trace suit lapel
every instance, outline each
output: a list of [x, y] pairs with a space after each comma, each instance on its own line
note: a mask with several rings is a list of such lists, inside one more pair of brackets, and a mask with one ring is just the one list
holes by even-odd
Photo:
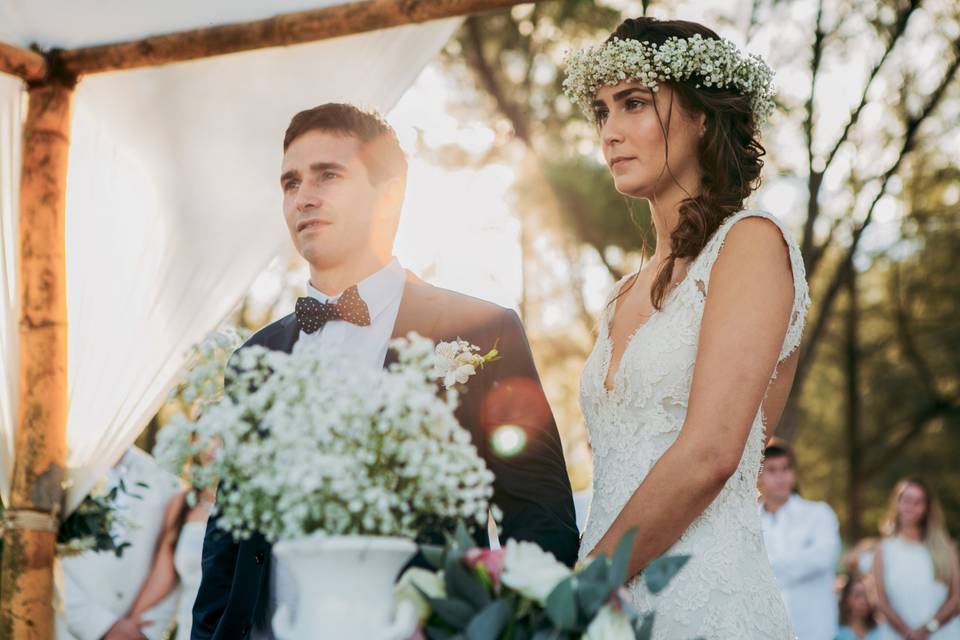
[[280, 330], [277, 335], [276, 340], [276, 349], [287, 353], [291, 353], [294, 345], [299, 338], [300, 330], [295, 314], [291, 313], [280, 321]]
[[[439, 291], [434, 287], [424, 282], [408, 271], [403, 294], [391, 338], [404, 337], [412, 331], [436, 341], [437, 330], [442, 314]], [[394, 350], [388, 349], [384, 364], [385, 369], [397, 361], [397, 355]]]

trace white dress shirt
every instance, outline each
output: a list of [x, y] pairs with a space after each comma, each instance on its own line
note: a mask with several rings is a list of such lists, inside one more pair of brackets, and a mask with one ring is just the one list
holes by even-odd
[[759, 508], [767, 553], [785, 600], [798, 640], [832, 640], [837, 633], [838, 609], [834, 586], [835, 573], [840, 551], [839, 523], [831, 507], [823, 502], [809, 501], [793, 494], [780, 509], [772, 513], [767, 511], [761, 503]]
[[[357, 354], [357, 362], [376, 368], [382, 367], [399, 310], [405, 281], [405, 272], [395, 257], [390, 263], [357, 284], [359, 295], [368, 306], [371, 322], [369, 326], [363, 327], [344, 321], [331, 321], [312, 335], [300, 330], [299, 340], [320, 341], [324, 348], [346, 349]], [[321, 302], [334, 303], [340, 296], [328, 297], [308, 283], [307, 295]]]
[[[406, 278], [405, 271], [395, 257], [390, 263], [357, 284], [359, 294], [368, 307], [371, 322], [370, 326], [360, 326], [341, 320], [327, 322], [322, 328], [311, 334], [300, 331], [298, 341], [320, 341], [323, 349], [331, 348], [356, 354], [357, 365], [382, 369], [399, 310]], [[274, 554], [271, 564], [269, 617], [271, 622], [278, 605], [285, 604], [295, 611], [297, 602], [296, 585], [291, 575], [279, 564]], [[328, 297], [308, 283], [307, 294], [321, 302], [334, 303], [340, 296]], [[271, 640], [273, 636], [270, 630], [260, 630], [253, 633], [254, 640]]]

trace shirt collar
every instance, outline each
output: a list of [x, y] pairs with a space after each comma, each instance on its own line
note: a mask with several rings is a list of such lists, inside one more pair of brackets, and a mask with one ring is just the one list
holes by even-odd
[[[402, 294], [405, 281], [405, 272], [397, 259], [393, 258], [388, 264], [356, 284], [361, 298], [367, 304], [371, 320], [375, 318]], [[335, 302], [340, 296], [328, 296], [317, 290], [308, 280], [307, 287], [307, 295], [323, 302]]]

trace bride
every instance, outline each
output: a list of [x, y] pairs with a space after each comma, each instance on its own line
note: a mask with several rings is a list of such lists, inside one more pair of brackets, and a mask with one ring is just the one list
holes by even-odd
[[[735, 46], [697, 23], [643, 18], [624, 21], [603, 45], [575, 53], [568, 61], [565, 88], [569, 97], [593, 117], [618, 192], [649, 201], [658, 242], [649, 264], [615, 284], [602, 315], [598, 340], [581, 376], [581, 401], [594, 452], [594, 497], [581, 545], [581, 558], [602, 553], [611, 556], [617, 542], [630, 528], [638, 528], [630, 562], [628, 592], [640, 611], [655, 610], [654, 638], [793, 638], [793, 632], [764, 549], [756, 500], [765, 428], [776, 426], [791, 389], [809, 297], [800, 250], [781, 222], [768, 212], [743, 209], [743, 202], [758, 184], [764, 151], [757, 139], [759, 127], [773, 109], [772, 72], [758, 57], [741, 55]], [[647, 564], [662, 554], [690, 554], [690, 560], [664, 591], [652, 595], [639, 575]]]

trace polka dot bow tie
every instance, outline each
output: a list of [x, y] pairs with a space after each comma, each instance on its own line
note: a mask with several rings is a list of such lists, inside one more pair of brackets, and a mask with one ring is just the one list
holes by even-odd
[[311, 334], [323, 327], [328, 322], [334, 320], [342, 320], [360, 326], [369, 326], [371, 322], [368, 307], [359, 294], [358, 287], [354, 285], [344, 291], [335, 303], [326, 303], [311, 297], [299, 297], [296, 303], [295, 313], [299, 326], [304, 332]]

